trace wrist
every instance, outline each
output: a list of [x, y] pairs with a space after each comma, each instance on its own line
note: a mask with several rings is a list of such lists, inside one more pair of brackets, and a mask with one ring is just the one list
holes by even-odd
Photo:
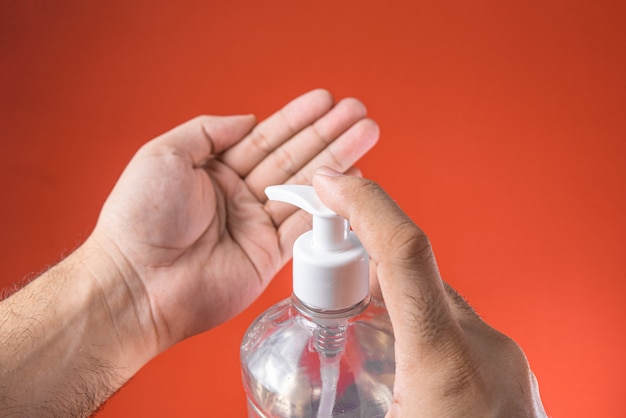
[[40, 415], [42, 411], [57, 416], [86, 416], [110, 396], [148, 361], [159, 352], [149, 320], [140, 291], [129, 284], [131, 272], [115, 263], [94, 241], [90, 239], [73, 253], [18, 292], [0, 303], [0, 319], [3, 325], [0, 329], [0, 381], [0, 408], [14, 408], [17, 414]]
[[137, 272], [115, 245], [93, 235], [70, 256], [72, 262], [78, 264], [85, 273], [85, 282], [88, 287], [95, 309], [99, 310], [122, 359], [126, 367], [136, 370], [168, 346], [161, 341], [153, 316], [148, 293]]

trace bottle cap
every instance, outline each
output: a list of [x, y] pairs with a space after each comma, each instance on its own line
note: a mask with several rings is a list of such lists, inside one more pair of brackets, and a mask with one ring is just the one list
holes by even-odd
[[311, 186], [299, 185], [280, 185], [267, 187], [265, 191], [269, 199], [289, 203], [298, 207], [313, 215], [313, 228], [299, 237], [294, 244], [293, 253], [293, 291], [296, 297], [308, 307], [318, 310], [340, 310], [350, 308], [365, 299], [369, 293], [369, 257], [356, 235], [350, 230], [348, 221], [335, 213], [323, 204]]

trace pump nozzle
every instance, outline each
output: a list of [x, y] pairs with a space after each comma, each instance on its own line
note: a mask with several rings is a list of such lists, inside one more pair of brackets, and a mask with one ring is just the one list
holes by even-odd
[[341, 251], [347, 249], [348, 243], [349, 224], [347, 220], [341, 217], [327, 207], [322, 203], [312, 187], [303, 185], [281, 185], [266, 187], [265, 192], [269, 199], [289, 203], [300, 208], [313, 215], [313, 246], [325, 251]]
[[298, 207], [313, 215], [313, 229], [299, 237], [294, 245], [293, 280], [294, 294], [304, 303], [310, 307], [327, 310], [344, 309], [354, 305], [365, 299], [369, 292], [369, 258], [357, 237], [350, 230], [348, 221], [325, 206], [320, 200], [312, 186], [296, 185], [280, 185], [267, 187], [265, 191], [269, 199], [289, 203]]

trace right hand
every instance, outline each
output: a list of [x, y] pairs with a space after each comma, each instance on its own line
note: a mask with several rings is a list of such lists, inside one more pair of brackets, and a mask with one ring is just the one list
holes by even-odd
[[313, 184], [321, 200], [330, 208], [348, 220], [371, 257], [373, 277], [377, 280], [389, 312], [395, 335], [396, 372], [393, 403], [386, 418], [427, 417], [547, 417], [540, 399], [537, 383], [522, 349], [511, 339], [486, 324], [460, 295], [441, 279], [429, 239], [376, 183], [362, 178], [342, 174], [323, 167], [315, 175]]

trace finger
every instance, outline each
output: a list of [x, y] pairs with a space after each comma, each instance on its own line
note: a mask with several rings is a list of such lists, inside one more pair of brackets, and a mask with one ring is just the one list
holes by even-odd
[[477, 314], [475, 310], [470, 304], [459, 292], [446, 282], [444, 281], [444, 288], [450, 305], [453, 309], [455, 315], [459, 321], [466, 319], [480, 319], [479, 315]]
[[[447, 297], [448, 303], [455, 317], [459, 322], [471, 320], [481, 320], [479, 315], [463, 295], [462, 295], [447, 282], [443, 280], [444, 289]], [[373, 263], [370, 267], [370, 292], [373, 297], [384, 300], [377, 274], [376, 267]]]
[[444, 289], [428, 238], [378, 185], [362, 178], [340, 175], [326, 168], [319, 171], [313, 180], [314, 186], [322, 201], [330, 208], [349, 220], [353, 229], [367, 250], [374, 265], [395, 332], [397, 361], [412, 365], [417, 348], [422, 353], [429, 352], [440, 353], [439, 348], [450, 332], [454, 333], [454, 322], [448, 306]]
[[211, 157], [230, 147], [242, 139], [252, 129], [256, 122], [254, 115], [221, 116], [205, 116], [197, 117], [182, 124], [163, 134], [146, 144], [147, 149], [158, 152], [163, 149], [174, 150], [187, 156], [195, 165], [199, 165]]
[[328, 112], [334, 104], [334, 99], [328, 91], [322, 89], [318, 89], [307, 93], [295, 99], [265, 120], [260, 123], [248, 134], [246, 138], [223, 154], [221, 158], [223, 162], [232, 168], [242, 177], [247, 176], [250, 171], [269, 154], [293, 136]]
[[306, 165], [288, 179], [286, 183], [299, 184], [311, 184], [315, 172], [321, 167], [327, 167], [338, 172], [348, 174], [346, 170], [355, 164], [368, 152], [375, 146], [378, 141], [380, 135], [380, 131], [376, 122], [371, 119], [362, 119], [354, 125], [347, 131], [334, 141]]
[[[251, 190], [261, 201], [265, 200], [264, 190], [268, 185], [283, 184], [291, 177], [358, 121], [363, 119], [366, 114], [365, 106], [358, 100], [350, 98], [341, 101], [325, 115], [298, 133], [272, 152], [253, 169], [246, 178], [246, 182]], [[310, 176], [305, 183], [310, 185]]]
[[[281, 177], [273, 177], [268, 173], [270, 181], [264, 184], [259, 177], [254, 187], [265, 187], [269, 185], [286, 183], [291, 184], [310, 184], [315, 171], [320, 167], [325, 166], [332, 167], [335, 171], [343, 172], [353, 165], [377, 143], [379, 136], [379, 127], [372, 119], [362, 119], [341, 135], [321, 152], [313, 158], [303, 167], [286, 180]], [[283, 206], [272, 211], [272, 219], [276, 225], [280, 225], [284, 219], [293, 213], [294, 209], [288, 206]], [[260, 195], [258, 199], [265, 199]]]

